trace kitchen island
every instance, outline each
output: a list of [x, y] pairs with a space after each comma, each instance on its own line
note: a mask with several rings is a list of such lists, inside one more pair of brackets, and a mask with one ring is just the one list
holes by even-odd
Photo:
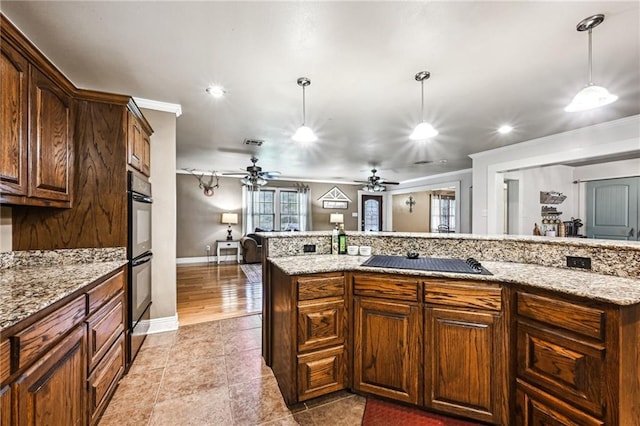
[[[496, 424], [537, 424], [542, 421], [557, 424], [640, 424], [640, 264], [615, 265], [640, 254], [640, 245], [634, 243], [557, 241], [544, 238], [455, 236], [456, 238], [413, 234], [403, 241], [396, 235], [348, 233], [349, 243], [360, 240], [373, 247], [373, 254], [400, 254], [408, 248], [418, 248], [421, 256], [464, 257], [472, 246], [481, 263], [492, 275], [465, 274], [365, 267], [365, 257], [322, 254], [290, 256], [295, 245], [329, 237], [316, 234], [288, 236], [269, 235], [264, 265], [265, 303], [264, 317], [265, 357], [275, 374], [286, 401], [291, 404], [341, 389], [393, 399], [432, 410]], [[590, 257], [593, 272], [549, 266], [564, 263], [559, 257], [576, 254]]]

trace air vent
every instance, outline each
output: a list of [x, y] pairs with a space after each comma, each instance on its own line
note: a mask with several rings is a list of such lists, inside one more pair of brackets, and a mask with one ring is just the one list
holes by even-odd
[[264, 140], [252, 139], [245, 139], [244, 142], [245, 145], [257, 146], [261, 146], [264, 142]]

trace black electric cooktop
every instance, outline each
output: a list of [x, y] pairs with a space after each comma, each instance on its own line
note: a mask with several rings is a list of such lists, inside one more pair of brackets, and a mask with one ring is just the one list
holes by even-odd
[[479, 262], [472, 258], [466, 259], [420, 257], [414, 258], [403, 256], [373, 255], [360, 266], [400, 269], [444, 272], [489, 275], [493, 275], [488, 271]]

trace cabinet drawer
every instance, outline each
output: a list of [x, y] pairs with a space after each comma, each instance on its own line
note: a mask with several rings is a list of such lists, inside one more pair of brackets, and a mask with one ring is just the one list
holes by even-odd
[[384, 298], [418, 302], [418, 290], [419, 282], [415, 279], [406, 279], [386, 276], [382, 277], [359, 275], [354, 276], [354, 295]]
[[424, 302], [432, 304], [477, 309], [500, 311], [502, 306], [502, 287], [481, 282], [445, 280], [430, 280], [425, 282]]
[[518, 321], [517, 326], [517, 372], [518, 376], [546, 391], [568, 401], [597, 416], [604, 414], [604, 394], [605, 372], [604, 363], [605, 351], [603, 347], [578, 341], [567, 336], [562, 335], [551, 329], [543, 329]]
[[238, 242], [232, 241], [234, 242], [218, 242], [217, 245], [218, 248], [221, 249], [238, 248]]
[[89, 314], [93, 313], [97, 309], [113, 297], [119, 292], [124, 290], [124, 272], [119, 272], [119, 273], [100, 284], [88, 292], [88, 302]]
[[124, 302], [122, 291], [118, 296], [93, 315], [87, 320], [88, 328], [88, 358], [89, 372], [93, 369], [110, 345], [124, 330]]
[[574, 426], [578, 425], [583, 426], [603, 426], [604, 422], [588, 415], [564, 403], [558, 399], [541, 391], [526, 383], [518, 380], [516, 396], [516, 424], [526, 426], [542, 426], [546, 425], [553, 426]]
[[297, 370], [298, 386], [298, 401], [304, 401], [322, 395], [339, 390], [344, 389], [346, 382], [345, 378], [344, 351], [344, 346], [324, 350], [298, 356], [298, 366]]
[[558, 327], [577, 333], [603, 341], [605, 337], [605, 322], [606, 316], [604, 311], [594, 308], [580, 305], [556, 299], [531, 294], [522, 292], [517, 292], [517, 311], [518, 315], [536, 320], [553, 326]]
[[345, 290], [344, 275], [334, 275], [332, 276], [308, 277], [297, 278], [298, 300], [307, 300], [330, 297], [340, 297], [344, 296]]
[[89, 397], [89, 407], [91, 420], [91, 424], [94, 424], [108, 403], [109, 399], [124, 371], [124, 358], [125, 352], [124, 348], [125, 342], [123, 333], [113, 345], [88, 379]]
[[334, 346], [344, 343], [345, 327], [345, 309], [343, 300], [332, 302], [318, 303], [302, 305], [298, 307], [298, 351], [302, 352], [329, 346]]
[[10, 375], [10, 341], [7, 339], [5, 339], [0, 342], [0, 385], [6, 381]]
[[20, 369], [41, 355], [49, 346], [83, 320], [86, 314], [86, 305], [85, 296], [84, 294], [43, 318], [17, 334], [13, 338], [13, 343], [17, 348], [13, 349], [18, 353], [17, 368]]

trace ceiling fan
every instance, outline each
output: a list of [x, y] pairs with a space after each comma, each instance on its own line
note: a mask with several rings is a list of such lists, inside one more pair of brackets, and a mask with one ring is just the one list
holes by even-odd
[[398, 185], [399, 182], [390, 181], [380, 176], [376, 175], [378, 169], [374, 168], [371, 171], [372, 175], [367, 178], [367, 181], [355, 181], [360, 183], [364, 183], [365, 185], [362, 189], [368, 192], [382, 192], [386, 190], [386, 185]]
[[278, 171], [262, 171], [262, 167], [256, 165], [258, 158], [252, 155], [251, 159], [252, 165], [246, 167], [246, 173], [223, 173], [223, 175], [230, 176], [243, 176], [241, 181], [244, 185], [251, 186], [262, 186], [266, 184], [268, 180], [276, 179], [282, 174]]

